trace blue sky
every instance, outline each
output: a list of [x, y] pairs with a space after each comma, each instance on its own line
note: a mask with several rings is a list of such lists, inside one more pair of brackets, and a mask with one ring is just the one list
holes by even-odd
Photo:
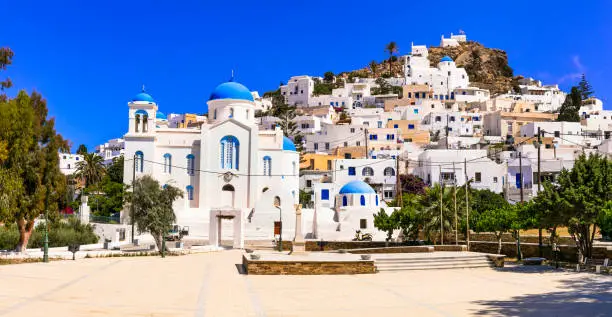
[[15, 52], [14, 63], [7, 72], [16, 86], [8, 94], [15, 95], [18, 89], [37, 90], [47, 99], [51, 115], [56, 117], [58, 131], [71, 141], [74, 149], [83, 142], [90, 148], [111, 138], [121, 137], [127, 130], [127, 103], [144, 85], [157, 101], [162, 112], [202, 112], [209, 95], [216, 85], [228, 79], [234, 68], [237, 80], [251, 89], [262, 92], [274, 89], [293, 75], [319, 75], [328, 70], [336, 72], [361, 68], [371, 61], [385, 58], [384, 45], [390, 41], [397, 41], [401, 54], [409, 53], [410, 43], [437, 45], [441, 34], [465, 30], [468, 37], [487, 46], [506, 50], [515, 73], [535, 77], [546, 83], [559, 83], [564, 90], [575, 83], [579, 74], [585, 73], [607, 109], [612, 108], [612, 86], [609, 81], [612, 70], [612, 20], [608, 18], [612, 10], [612, 2], [608, 1], [447, 1], [323, 1], [114, 1], [56, 1], [0, 0], [3, 13], [0, 22], [0, 46], [10, 46]]

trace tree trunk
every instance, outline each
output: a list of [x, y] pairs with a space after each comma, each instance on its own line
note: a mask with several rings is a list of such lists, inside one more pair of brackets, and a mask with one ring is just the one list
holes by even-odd
[[17, 220], [17, 224], [20, 236], [18, 244], [16, 247], [16, 252], [24, 252], [26, 249], [34, 228], [34, 220], [27, 220], [22, 218]]
[[498, 244], [498, 253], [496, 254], [501, 254], [502, 246], [502, 233], [498, 233], [500, 234], [497, 234]]
[[162, 243], [165, 241], [163, 241], [161, 233], [155, 233], [151, 232], [152, 235], [156, 244], [158, 250], [161, 254]]

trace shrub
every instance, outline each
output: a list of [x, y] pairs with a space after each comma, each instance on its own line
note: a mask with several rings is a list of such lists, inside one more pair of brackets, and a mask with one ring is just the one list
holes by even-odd
[[[97, 243], [99, 239], [94, 232], [93, 228], [90, 224], [85, 225], [75, 218], [69, 218], [68, 220], [64, 220], [49, 224], [49, 247], [63, 247], [75, 243], [80, 245]], [[19, 241], [19, 233], [15, 225], [10, 224], [0, 228], [0, 250], [13, 250]], [[43, 247], [44, 241], [44, 235], [45, 225], [42, 223], [36, 226], [28, 243], [28, 248], [39, 248]]]

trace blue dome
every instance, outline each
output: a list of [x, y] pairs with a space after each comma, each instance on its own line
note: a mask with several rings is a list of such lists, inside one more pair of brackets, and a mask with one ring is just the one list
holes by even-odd
[[441, 62], [453, 62], [453, 59], [448, 56], [444, 56], [441, 60]]
[[151, 95], [150, 95], [143, 91], [135, 96], [132, 100], [132, 101], [136, 101], [149, 102], [153, 103], [155, 102]]
[[375, 194], [375, 191], [366, 183], [362, 181], [358, 180], [353, 180], [344, 185], [340, 190], [339, 194]]
[[217, 86], [211, 94], [209, 100], [228, 99], [238, 99], [243, 100], [254, 101], [253, 97], [249, 89], [243, 85], [236, 82], [230, 81], [221, 84]]
[[297, 151], [297, 150], [293, 141], [287, 137], [285, 135], [283, 138], [283, 150], [290, 151]]
[[161, 112], [157, 111], [159, 112], [156, 112], [156, 119], [165, 120], [167, 120], [167, 118], [165, 114]]

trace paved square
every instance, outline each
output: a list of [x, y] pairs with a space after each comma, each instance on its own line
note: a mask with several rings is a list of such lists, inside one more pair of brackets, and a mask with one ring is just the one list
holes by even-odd
[[0, 266], [0, 316], [352, 316], [612, 316], [612, 276], [547, 271], [540, 268], [509, 267], [499, 271], [487, 268], [428, 271], [387, 272], [371, 275], [325, 276], [251, 276], [239, 274], [236, 264], [241, 263], [241, 251], [225, 251], [221, 252], [164, 258], [152, 257], [90, 259], [4, 266]]

